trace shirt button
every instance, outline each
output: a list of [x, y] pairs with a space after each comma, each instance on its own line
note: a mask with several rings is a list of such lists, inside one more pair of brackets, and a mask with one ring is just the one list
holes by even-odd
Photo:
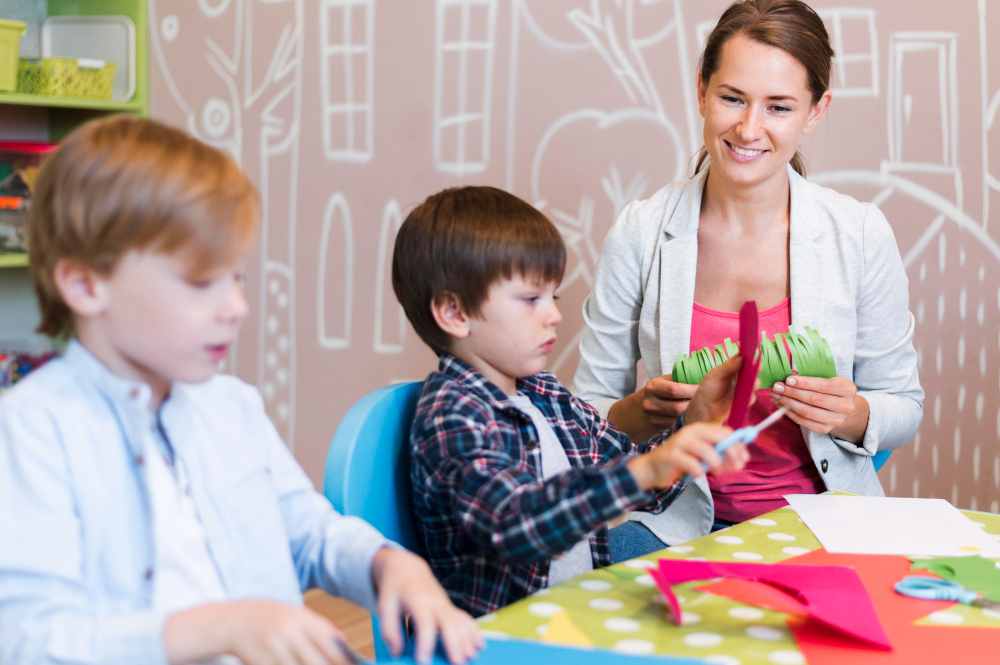
[[138, 465], [142, 465], [144, 462], [144, 457], [140, 454], [135, 457], [135, 463]]
[[130, 397], [134, 398], [133, 399], [138, 397], [139, 395], [139, 391], [137, 388], [133, 388], [130, 392]]
[[147, 580], [151, 580], [153, 576], [153, 571], [151, 568], [146, 570], [144, 574], [144, 578]]
[[824, 474], [828, 471], [829, 465], [828, 460], [824, 458], [821, 462], [821, 470]]
[[538, 442], [535, 440], [526, 440], [525, 445], [526, 449], [530, 450], [535, 448], [538, 446]]

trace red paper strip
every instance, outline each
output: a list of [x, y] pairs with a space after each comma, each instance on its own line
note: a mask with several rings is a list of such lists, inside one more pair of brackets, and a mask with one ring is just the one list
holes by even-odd
[[857, 643], [813, 623], [788, 621], [798, 646], [809, 665], [892, 665], [940, 665], [954, 663], [980, 663], [995, 662], [1000, 656], [1000, 630], [982, 627], [960, 627], [912, 624], [928, 614], [955, 605], [948, 601], [930, 601], [911, 598], [895, 593], [893, 584], [908, 575], [920, 574], [920, 570], [910, 572], [910, 561], [904, 557], [884, 555], [832, 554], [821, 549], [786, 561], [814, 565], [850, 565], [855, 569], [868, 592], [884, 627], [895, 649], [891, 652], [859, 647]]
[[743, 363], [737, 378], [734, 396], [729, 416], [725, 424], [735, 430], [742, 426], [746, 416], [759, 368], [759, 361], [754, 363], [754, 356], [758, 346], [758, 330], [759, 324], [758, 313], [755, 301], [746, 301], [740, 311], [740, 347], [739, 354], [743, 359]]
[[767, 607], [775, 603], [776, 594], [784, 594], [783, 605], [796, 608], [796, 614], [804, 614], [809, 620], [806, 625], [819, 622], [850, 638], [881, 649], [892, 649], [891, 643], [881, 625], [865, 587], [855, 571], [848, 566], [785, 564], [726, 563], [660, 559], [658, 568], [651, 569], [650, 573], [662, 591], [676, 622], [680, 616], [680, 609], [670, 585], [696, 580], [727, 578], [763, 583], [754, 585], [740, 585], [738, 601]]

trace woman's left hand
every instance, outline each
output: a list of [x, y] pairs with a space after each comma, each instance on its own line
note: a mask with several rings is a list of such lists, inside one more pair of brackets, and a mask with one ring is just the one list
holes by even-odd
[[853, 382], [843, 377], [825, 378], [792, 375], [783, 382], [775, 383], [771, 391], [771, 399], [776, 405], [786, 407], [788, 417], [796, 423], [814, 432], [832, 435], [857, 444], [863, 440], [868, 421], [868, 405], [866, 400], [857, 394], [857, 388]]

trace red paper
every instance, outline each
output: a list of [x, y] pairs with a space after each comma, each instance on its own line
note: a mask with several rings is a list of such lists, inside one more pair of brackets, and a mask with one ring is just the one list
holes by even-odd
[[758, 347], [758, 330], [759, 324], [758, 313], [755, 301], [746, 301], [740, 311], [740, 347], [739, 354], [744, 360], [737, 378], [732, 406], [726, 424], [734, 430], [742, 426], [749, 406], [759, 368], [759, 362], [754, 362], [755, 353]]
[[914, 625], [914, 621], [930, 613], [953, 606], [953, 602], [920, 600], [897, 594], [893, 589], [894, 583], [908, 575], [921, 574], [921, 571], [910, 571], [910, 561], [903, 556], [843, 554], [831, 554], [822, 549], [785, 561], [813, 565], [853, 565], [867, 590], [894, 648], [891, 653], [868, 648], [859, 648], [858, 644], [811, 622], [802, 624], [790, 619], [789, 623], [799, 648], [809, 665], [887, 665], [895, 663], [909, 665], [941, 665], [955, 663], [991, 663], [1000, 660], [1000, 630], [982, 627]]
[[739, 595], [735, 600], [767, 607], [779, 604], [797, 609], [794, 613], [805, 616], [808, 620], [806, 625], [819, 622], [847, 636], [882, 649], [892, 649], [891, 643], [880, 623], [868, 594], [857, 573], [849, 566], [786, 564], [726, 563], [660, 559], [658, 568], [649, 571], [662, 591], [676, 622], [680, 616], [680, 608], [669, 586], [693, 580], [711, 579], [720, 577], [755, 582], [755, 585], [741, 585], [734, 591], [731, 584], [728, 590]]

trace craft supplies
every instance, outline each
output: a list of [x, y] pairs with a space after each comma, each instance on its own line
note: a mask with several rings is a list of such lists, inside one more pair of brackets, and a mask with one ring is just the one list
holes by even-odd
[[671, 585], [702, 579], [725, 578], [749, 582], [736, 589], [720, 589], [712, 585], [701, 589], [742, 602], [801, 616], [876, 648], [888, 650], [892, 647], [865, 588], [856, 572], [850, 566], [817, 566], [788, 564], [702, 562], [687, 560], [660, 559], [658, 567], [649, 572], [663, 593], [674, 621], [679, 624], [681, 615], [679, 604], [671, 589]]
[[[745, 419], [747, 410], [753, 393], [755, 381], [759, 371], [759, 361], [756, 357], [752, 348], [757, 337], [759, 326], [759, 316], [755, 301], [746, 301], [741, 308], [739, 335], [741, 344], [739, 354], [743, 359], [743, 363], [738, 374], [729, 416], [725, 423], [735, 430], [739, 428]], [[731, 344], [727, 338], [726, 348], [731, 349]]]
[[952, 581], [966, 588], [979, 592], [983, 592], [986, 598], [1000, 602], [1000, 571], [994, 561], [974, 555], [968, 556], [914, 561], [911, 571], [925, 570], [947, 580]]
[[935, 556], [966, 556], [975, 554], [1000, 559], [1000, 543], [986, 534], [946, 501], [939, 499], [927, 499], [828, 495], [786, 495], [785, 498], [826, 549], [832, 553], [885, 554]]
[[980, 596], [977, 592], [966, 588], [955, 582], [938, 578], [919, 576], [907, 576], [895, 584], [894, 588], [897, 593], [915, 598], [927, 600], [947, 600], [994, 611], [1000, 611], [1000, 603]]
[[[769, 339], [766, 331], [762, 331], [756, 357], [760, 366], [759, 370], [760, 388], [765, 389], [793, 374], [793, 369], [803, 376], [830, 378], [837, 376], [833, 354], [828, 342], [816, 331], [808, 326], [804, 327], [804, 335], [797, 332], [794, 326], [789, 326], [787, 333], [774, 334], [774, 339]], [[727, 337], [722, 344], [705, 348], [691, 354], [682, 354], [677, 357], [671, 373], [672, 381], [689, 384], [698, 384], [710, 370], [733, 357], [741, 349]]]

